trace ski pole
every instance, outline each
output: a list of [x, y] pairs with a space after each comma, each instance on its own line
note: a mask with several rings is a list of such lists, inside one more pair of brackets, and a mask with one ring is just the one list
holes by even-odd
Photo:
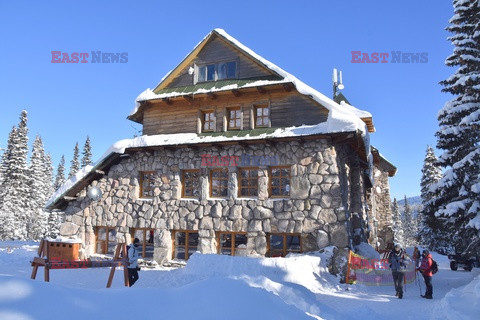
[[420, 294], [421, 296], [422, 294], [420, 281], [420, 278], [418, 276], [418, 271], [416, 271], [417, 278]]

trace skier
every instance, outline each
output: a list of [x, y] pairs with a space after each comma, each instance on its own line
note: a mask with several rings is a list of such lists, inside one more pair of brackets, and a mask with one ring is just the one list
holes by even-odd
[[129, 284], [130, 287], [134, 285], [135, 282], [139, 279], [138, 272], [139, 269], [138, 264], [139, 252], [138, 248], [139, 244], [139, 239], [135, 238], [133, 242], [133, 245], [130, 246], [128, 250], [128, 260], [129, 264], [128, 268]]
[[420, 267], [418, 270], [420, 271], [424, 279], [426, 287], [426, 291], [425, 295], [420, 295], [424, 298], [428, 299], [432, 299], [433, 291], [432, 282], [432, 278], [433, 274], [431, 269], [432, 267], [432, 257], [428, 250], [424, 250], [422, 253], [422, 259]]
[[393, 279], [396, 292], [396, 296], [400, 299], [404, 298], [403, 297], [403, 283], [406, 267], [407, 260], [405, 256], [405, 252], [402, 248], [400, 244], [396, 243], [394, 248], [389, 255], [388, 259], [390, 264], [390, 268], [392, 272]]

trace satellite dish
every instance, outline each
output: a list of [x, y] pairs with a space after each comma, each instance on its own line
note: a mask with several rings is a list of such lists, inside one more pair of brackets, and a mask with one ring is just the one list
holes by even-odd
[[344, 85], [341, 83], [339, 84], [337, 85], [339, 86], [337, 86], [339, 90], [343, 90], [344, 89]]
[[98, 201], [102, 196], [102, 191], [97, 187], [92, 187], [88, 190], [87, 194], [88, 198], [92, 200], [93, 201]]

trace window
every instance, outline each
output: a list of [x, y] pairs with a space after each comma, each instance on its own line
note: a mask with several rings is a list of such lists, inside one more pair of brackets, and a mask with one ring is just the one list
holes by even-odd
[[203, 111], [202, 114], [202, 120], [201, 118], [202, 124], [202, 132], [210, 132], [215, 131], [215, 115], [214, 111]]
[[258, 168], [240, 168], [238, 177], [239, 179], [239, 196], [242, 197], [254, 196], [258, 196]]
[[173, 248], [174, 248], [173, 253], [173, 258], [176, 259], [188, 260], [191, 255], [196, 252], [199, 242], [199, 236], [197, 231], [173, 231], [173, 243], [174, 241]]
[[235, 107], [231, 108], [227, 108], [226, 110], [227, 116], [227, 129], [230, 130], [240, 130], [241, 128], [241, 108], [239, 107]]
[[136, 228], [137, 229], [132, 229], [130, 234], [132, 243], [135, 238], [136, 238], [140, 239], [139, 248], [141, 248], [141, 256], [144, 258], [153, 258], [154, 248], [154, 229]]
[[150, 198], [154, 197], [155, 179], [155, 172], [140, 172], [140, 197], [143, 198]]
[[96, 253], [103, 254], [114, 254], [116, 245], [116, 231], [114, 227], [98, 227], [95, 229], [96, 245]]
[[245, 256], [246, 252], [247, 238], [246, 233], [238, 233], [234, 232], [232, 233], [222, 232], [217, 233], [218, 253], [224, 255], [237, 255]]
[[183, 170], [182, 175], [183, 188], [182, 191], [182, 197], [191, 198], [199, 198], [200, 196], [200, 170], [196, 169], [197, 170]]
[[198, 66], [197, 70], [197, 82], [211, 81], [215, 81], [227, 79], [232, 79], [236, 78], [236, 62], [233, 61], [229, 62], [224, 62], [215, 64], [211, 64], [200, 66]]
[[255, 105], [255, 127], [269, 127], [270, 125], [270, 113], [269, 109], [268, 104], [263, 104], [265, 105]]
[[302, 250], [300, 234], [292, 234], [278, 233], [276, 234], [272, 234], [268, 235], [267, 241], [268, 249], [268, 256], [273, 257], [284, 257], [289, 253], [294, 252], [298, 253], [303, 251]]
[[210, 188], [211, 186], [210, 195], [212, 197], [227, 197], [228, 193], [227, 191], [228, 189], [228, 182], [229, 178], [228, 169], [212, 169], [210, 173], [210, 181], [211, 183]]
[[290, 167], [271, 167], [270, 172], [270, 191], [271, 197], [282, 197], [289, 196], [290, 192]]

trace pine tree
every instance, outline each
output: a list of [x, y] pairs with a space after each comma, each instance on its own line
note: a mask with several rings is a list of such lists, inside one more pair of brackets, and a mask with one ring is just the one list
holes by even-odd
[[403, 247], [404, 243], [404, 236], [402, 222], [401, 220], [399, 208], [396, 198], [394, 198], [392, 208], [393, 229], [394, 235], [394, 242], [397, 243], [401, 244]]
[[437, 148], [445, 151], [439, 158], [440, 165], [446, 169], [440, 182], [436, 184], [432, 191], [438, 195], [432, 201], [432, 205], [436, 210], [435, 214], [444, 225], [441, 229], [452, 230], [451, 240], [460, 249], [466, 245], [473, 237], [477, 236], [480, 225], [478, 194], [480, 190], [476, 187], [478, 182], [480, 169], [480, 132], [479, 128], [480, 120], [480, 13], [479, 0], [454, 0], [454, 16], [450, 19], [447, 30], [453, 34], [449, 39], [455, 47], [453, 53], [446, 60], [446, 66], [457, 67], [456, 73], [440, 83], [445, 87], [441, 90], [455, 96], [438, 113], [439, 128], [436, 134], [437, 138]]
[[65, 181], [65, 158], [63, 154], [61, 158], [61, 159], [57, 168], [57, 170], [54, 185], [54, 190], [58, 190], [58, 189]]
[[54, 188], [53, 171], [53, 167], [52, 163], [51, 156], [48, 152], [45, 156], [45, 164], [44, 168], [45, 172], [45, 180], [46, 178], [45, 185], [45, 189], [46, 199], [48, 200], [55, 190]]
[[439, 241], [438, 236], [440, 235], [436, 229], [440, 222], [434, 214], [435, 213], [435, 209], [432, 204], [432, 199], [435, 199], [438, 195], [434, 193], [435, 188], [434, 186], [439, 182], [442, 177], [442, 173], [440, 168], [438, 165], [438, 160], [435, 154], [434, 150], [431, 146], [427, 146], [426, 153], [422, 170], [422, 175], [420, 184], [421, 188], [421, 195], [423, 208], [419, 215], [418, 223], [419, 231], [419, 235], [418, 239], [421, 244], [432, 249], [435, 243]]
[[12, 129], [9, 136], [7, 148], [2, 158], [2, 170], [4, 175], [0, 189], [0, 237], [3, 239], [26, 239], [27, 235], [27, 224], [28, 218], [27, 214], [28, 210], [27, 205], [30, 194], [27, 163], [28, 147], [27, 111], [23, 110], [20, 116], [20, 121], [17, 127]]
[[90, 141], [89, 136], [87, 136], [83, 149], [82, 153], [81, 168], [83, 168], [87, 166], [92, 164], [92, 160], [91, 145]]
[[63, 221], [63, 217], [61, 213], [55, 210], [54, 210], [48, 213], [48, 223], [46, 236], [51, 238], [55, 238], [60, 234], [59, 229], [60, 226]]
[[415, 245], [416, 245], [416, 236], [417, 232], [416, 219], [413, 217], [411, 208], [408, 202], [406, 195], [404, 197], [404, 210], [403, 215], [401, 219], [403, 230], [404, 239], [404, 243], [406, 246]]
[[46, 157], [41, 136], [36, 136], [33, 145], [29, 169], [29, 179], [30, 193], [27, 204], [28, 215], [27, 230], [27, 238], [35, 240], [41, 239], [45, 233], [47, 228], [47, 216], [44, 209], [51, 183], [47, 175], [48, 169], [47, 171]]
[[78, 142], [77, 142], [74, 148], [74, 150], [73, 159], [71, 160], [70, 169], [68, 177], [69, 179], [76, 174], [79, 170], [79, 153]]

